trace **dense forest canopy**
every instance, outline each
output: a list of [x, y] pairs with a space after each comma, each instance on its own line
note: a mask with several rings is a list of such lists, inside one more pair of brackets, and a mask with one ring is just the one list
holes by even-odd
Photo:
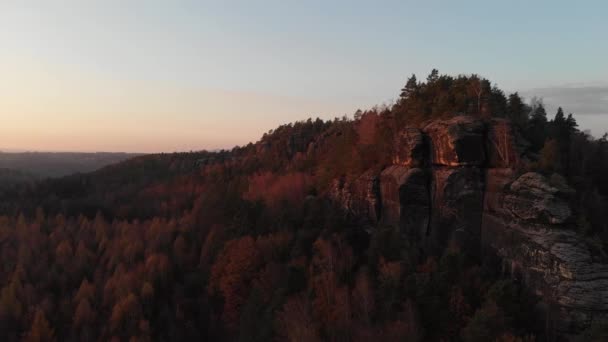
[[[327, 194], [336, 179], [351, 180], [371, 169], [380, 170], [391, 163], [396, 133], [405, 127], [421, 127], [433, 119], [467, 115], [483, 119], [506, 118], [516, 126], [527, 155], [519, 173], [533, 170], [548, 175], [561, 174], [577, 191], [573, 202], [580, 231], [595, 243], [602, 255], [608, 247], [608, 228], [604, 213], [608, 211], [608, 142], [606, 136], [596, 139], [579, 130], [573, 115], [560, 110], [548, 115], [540, 98], [527, 102], [516, 93], [507, 94], [478, 75], [452, 77], [433, 70], [424, 82], [410, 76], [395, 105], [354, 112], [354, 118], [318, 119], [283, 125], [265, 134], [259, 142], [227, 151], [144, 155], [97, 171], [6, 189], [0, 194], [0, 338], [4, 341], [148, 340], [331, 341], [403, 340], [524, 341], [543, 340], [547, 335], [544, 324], [530, 309], [537, 299], [516, 281], [502, 276], [497, 260], [472, 258], [450, 247], [440, 255], [424, 253], [392, 227], [364, 228], [328, 199]], [[604, 326], [594, 327], [581, 338], [605, 334]]]

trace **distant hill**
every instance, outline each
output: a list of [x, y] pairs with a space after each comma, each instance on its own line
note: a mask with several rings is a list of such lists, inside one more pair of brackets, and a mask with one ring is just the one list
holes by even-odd
[[34, 181], [36, 180], [36, 177], [24, 172], [12, 169], [0, 168], [0, 189], [15, 184], [21, 184]]
[[105, 166], [125, 160], [141, 154], [123, 153], [83, 153], [61, 152], [36, 152], [6, 153], [0, 152], [0, 169], [8, 169], [15, 172], [4, 172], [0, 173], [0, 182], [11, 173], [13, 179], [16, 171], [34, 178], [51, 178], [60, 177], [76, 173], [81, 173], [92, 172]]

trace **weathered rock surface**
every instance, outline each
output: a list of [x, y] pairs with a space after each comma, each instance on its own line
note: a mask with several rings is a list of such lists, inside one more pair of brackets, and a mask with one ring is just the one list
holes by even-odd
[[455, 243], [463, 252], [477, 256], [480, 248], [481, 228], [481, 218], [483, 207], [483, 188], [481, 172], [478, 168], [451, 168], [447, 169], [438, 169], [433, 172], [432, 212], [431, 233], [432, 239], [431, 244], [436, 247], [444, 248], [450, 243]]
[[559, 196], [564, 196], [566, 191], [557, 187], [550, 185], [548, 180], [543, 176], [537, 173], [530, 172], [521, 176], [510, 185], [510, 193], [505, 196], [504, 201], [504, 206], [511, 214], [520, 219], [531, 221], [538, 221], [553, 224], [560, 224], [564, 223], [571, 217], [572, 213], [568, 204], [568, 202]]
[[511, 183], [516, 177], [515, 171], [509, 168], [491, 168], [485, 170], [485, 178], [484, 207], [484, 211], [498, 211], [503, 210], [504, 199]]
[[485, 161], [485, 126], [482, 121], [466, 116], [458, 116], [449, 120], [441, 121], [435, 121], [425, 127], [424, 131], [430, 138], [431, 161], [433, 165], [452, 166], [481, 166]]
[[430, 213], [429, 178], [427, 172], [419, 168], [410, 169], [400, 165], [396, 165], [387, 168], [382, 172], [380, 180], [382, 211], [382, 215], [381, 220], [383, 224], [391, 225], [399, 227], [403, 232], [417, 240], [420, 239], [426, 235], [430, 218]]
[[354, 180], [349, 182], [344, 179], [335, 180], [332, 185], [331, 190], [329, 195], [349, 214], [354, 216], [360, 218], [363, 223], [368, 224], [376, 224], [380, 216], [380, 181], [378, 176], [374, 171], [370, 170]]
[[427, 145], [425, 137], [420, 129], [414, 128], [405, 128], [397, 135], [395, 148], [396, 152], [393, 158], [393, 164], [409, 167], [420, 167], [424, 165], [428, 156]]
[[550, 305], [557, 309], [557, 315], [551, 318], [560, 336], [566, 337], [574, 335], [588, 327], [592, 320], [608, 317], [608, 264], [593, 256], [593, 248], [574, 231], [552, 226], [523, 223], [490, 213], [484, 213], [482, 231], [484, 248], [494, 251], [502, 258], [505, 270], [514, 277], [519, 279], [530, 289]]
[[401, 211], [401, 206], [400, 189], [408, 177], [410, 169], [406, 167], [398, 165], [394, 165], [389, 167], [382, 171], [380, 178], [380, 186], [382, 209], [381, 208], [382, 215], [381, 219], [382, 223], [396, 226], [400, 225]]
[[502, 257], [505, 272], [521, 281], [540, 296], [548, 313], [558, 313], [547, 318], [559, 337], [569, 338], [589, 326], [592, 320], [608, 316], [608, 262], [597, 256], [594, 248], [570, 226], [575, 221], [568, 201], [573, 192], [562, 177], [555, 175], [548, 178], [532, 172], [519, 175], [517, 170], [523, 155], [523, 146], [510, 124], [504, 120], [483, 121], [461, 116], [448, 120], [432, 122], [421, 131], [416, 129], [404, 129], [397, 137], [393, 165], [386, 168], [379, 175], [371, 170], [352, 182], [336, 181], [331, 193], [348, 213], [362, 217], [372, 227], [377, 223], [394, 226], [418, 242], [431, 253], [440, 253], [448, 246], [455, 246], [468, 255], [483, 257], [488, 252]]
[[494, 171], [487, 171], [496, 186], [485, 196], [494, 197], [491, 201], [486, 198], [482, 224], [482, 245], [485, 250], [494, 252], [503, 259], [505, 270], [520, 280], [557, 313], [550, 319], [558, 335], [567, 339], [588, 327], [592, 320], [608, 316], [608, 263], [594, 253], [594, 247], [574, 230], [565, 226], [572, 213], [565, 198], [573, 192], [561, 177], [553, 176], [550, 180], [538, 173], [526, 173], [510, 183], [508, 180], [511, 176]]

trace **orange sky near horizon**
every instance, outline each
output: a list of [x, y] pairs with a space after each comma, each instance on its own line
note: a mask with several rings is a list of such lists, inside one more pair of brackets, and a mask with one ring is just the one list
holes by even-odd
[[5, 113], [0, 128], [0, 149], [47, 151], [85, 151], [165, 152], [229, 148], [258, 140], [263, 133], [281, 124], [292, 122], [294, 117], [304, 119], [334, 112], [336, 116], [354, 112], [352, 106], [300, 98], [275, 96], [256, 93], [208, 89], [146, 82], [115, 80], [93, 73], [75, 73], [71, 70], [38, 65], [31, 62], [16, 70], [0, 66], [0, 71], [5, 81], [0, 84], [0, 113]]

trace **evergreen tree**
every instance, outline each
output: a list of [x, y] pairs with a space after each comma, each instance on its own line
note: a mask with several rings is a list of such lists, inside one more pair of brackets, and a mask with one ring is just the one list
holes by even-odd
[[576, 132], [578, 125], [575, 119], [574, 118], [572, 113], [569, 113], [565, 121], [570, 133], [572, 133]]
[[547, 134], [548, 125], [547, 116], [545, 108], [543, 103], [541, 99], [533, 98], [531, 102], [531, 107], [530, 118], [527, 133], [527, 139], [531, 142], [533, 150], [538, 151], [543, 147]]
[[557, 124], [565, 123], [565, 118], [564, 113], [562, 107], [559, 107], [555, 116], [554, 121]]
[[432, 70], [428, 77], [427, 78], [427, 82], [428, 84], [432, 84], [436, 82], [439, 78], [439, 73], [437, 69], [432, 69]]
[[526, 127], [528, 120], [528, 116], [526, 112], [526, 106], [521, 98], [517, 92], [516, 93], [510, 94], [507, 102], [506, 109], [506, 114], [507, 118], [511, 120], [517, 126], [522, 129]]
[[564, 113], [561, 107], [559, 107], [556, 114], [554, 119], [550, 123], [550, 134], [552, 138], [557, 140], [561, 142], [561, 141], [565, 141], [568, 137], [569, 131], [567, 127], [566, 120]]
[[507, 99], [503, 91], [496, 86], [494, 86], [491, 90], [489, 102], [490, 111], [490, 115], [498, 117], [506, 117], [507, 113], [508, 104]]
[[550, 137], [557, 143], [558, 153], [560, 156], [562, 169], [560, 171], [568, 175], [572, 169], [570, 153], [573, 135], [576, 131], [577, 124], [571, 113], [566, 119], [563, 109], [559, 107], [554, 119], [550, 123]]
[[400, 95], [401, 99], [407, 99], [412, 97], [419, 89], [419, 87], [415, 74], [411, 74], [413, 75], [408, 79], [406, 84], [402, 90], [400, 91], [402, 91]]
[[542, 99], [537, 98], [533, 98], [531, 101], [531, 107], [532, 109], [530, 115], [530, 120], [533, 121], [537, 121], [546, 123], [547, 121], [547, 114]]

